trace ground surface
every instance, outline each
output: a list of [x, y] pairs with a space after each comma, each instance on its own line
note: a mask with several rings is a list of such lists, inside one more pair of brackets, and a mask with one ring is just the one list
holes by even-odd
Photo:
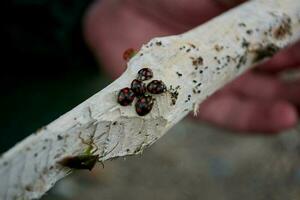
[[254, 200], [296, 200], [300, 199], [300, 128], [288, 132], [276, 137], [269, 137], [238, 135], [231, 133], [202, 124], [195, 123], [190, 120], [184, 120], [175, 127], [165, 136], [141, 156], [136, 156], [107, 162], [103, 170], [100, 165], [91, 172], [77, 172], [57, 184], [48, 194], [44, 196], [43, 200], [59, 199], [64, 200], [70, 199], [75, 200], [94, 200], [98, 199], [109, 200], [141, 200], [153, 200], [157, 199], [170, 200], [193, 200], [197, 199], [206, 200]]

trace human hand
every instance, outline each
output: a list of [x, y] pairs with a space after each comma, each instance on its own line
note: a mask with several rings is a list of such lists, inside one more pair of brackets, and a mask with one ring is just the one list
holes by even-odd
[[[183, 1], [179, 0], [173, 0], [171, 4], [169, 0], [124, 0], [120, 1], [104, 0], [94, 2], [88, 11], [84, 23], [86, 41], [92, 49], [97, 58], [100, 60], [108, 74], [115, 78], [121, 74], [125, 69], [125, 64], [122, 58], [123, 51], [130, 47], [138, 49], [144, 43], [156, 36], [161, 36], [177, 34], [188, 30], [202, 23], [219, 14], [234, 5], [241, 2], [241, 0], [187, 0]], [[201, 104], [197, 119], [204, 120], [215, 124], [219, 126], [239, 131], [275, 133], [294, 126], [297, 122], [298, 118], [297, 108], [300, 104], [300, 81], [291, 82], [287, 83], [278, 78], [278, 72], [290, 68], [300, 67], [300, 42], [296, 45], [283, 51], [277, 55], [270, 61], [259, 67], [260, 70], [251, 71], [231, 83]]]

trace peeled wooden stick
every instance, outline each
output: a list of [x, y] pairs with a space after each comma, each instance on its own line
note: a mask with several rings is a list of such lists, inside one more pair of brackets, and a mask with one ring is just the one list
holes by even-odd
[[[192, 110], [196, 111], [199, 104], [210, 95], [236, 77], [260, 62], [270, 57], [282, 48], [300, 39], [300, 5], [299, 0], [255, 0], [244, 4], [220, 16], [201, 26], [181, 35], [158, 38], [154, 38], [139, 51], [128, 63], [128, 68], [122, 76], [105, 88], [72, 110], [39, 131], [23, 140], [3, 155], [0, 160], [0, 199], [6, 200], [17, 199], [31, 199], [38, 198], [51, 188], [57, 181], [67, 175], [69, 169], [60, 165], [61, 161], [67, 157], [81, 155], [88, 147], [97, 146], [93, 155], [99, 155], [99, 160], [102, 161], [116, 157], [141, 153], [144, 149], [152, 144], [168, 131], [174, 125], [184, 117]], [[154, 95], [156, 100], [152, 111], [147, 115], [143, 117], [137, 115], [133, 105], [125, 107], [119, 105], [116, 100], [119, 90], [124, 87], [128, 87], [137, 74], [138, 70], [145, 67], [152, 68], [154, 75], [154, 79], [161, 80], [168, 86], [168, 92], [160, 95]]]

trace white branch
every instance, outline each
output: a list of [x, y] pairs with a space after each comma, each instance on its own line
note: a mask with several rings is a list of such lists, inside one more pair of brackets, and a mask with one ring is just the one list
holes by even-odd
[[[192, 110], [197, 110], [197, 105], [221, 87], [259, 62], [276, 53], [279, 49], [295, 42], [300, 38], [300, 5], [299, 0], [253, 0], [220, 16], [201, 26], [181, 35], [158, 38], [152, 39], [148, 44], [144, 45], [137, 55], [130, 60], [127, 71], [119, 78], [104, 89], [75, 108], [36, 133], [28, 137], [3, 155], [0, 160], [0, 199], [6, 200], [17, 199], [29, 199], [38, 198], [51, 188], [57, 181], [65, 176], [70, 171], [56, 162], [68, 156], [76, 156], [82, 154], [88, 146], [79, 138], [80, 133], [85, 140], [92, 139], [98, 148], [94, 155], [99, 154], [101, 161], [116, 157], [141, 153], [148, 146], [152, 144]], [[131, 82], [136, 76], [137, 71], [145, 66], [153, 69], [154, 79], [163, 80], [167, 87], [177, 88], [178, 97], [170, 92], [155, 96], [156, 100], [152, 112], [142, 118], [135, 113], [134, 105], [125, 107], [119, 106], [115, 98], [121, 88], [129, 86]]]

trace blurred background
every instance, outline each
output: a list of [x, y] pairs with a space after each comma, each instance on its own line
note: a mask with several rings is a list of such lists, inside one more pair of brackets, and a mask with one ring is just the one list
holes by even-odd
[[[46, 200], [90, 200], [103, 199], [107, 200], [122, 199], [136, 200], [140, 199], [189, 200], [201, 199], [232, 200], [278, 200], [300, 200], [300, 126], [276, 137], [251, 136], [244, 134], [237, 134], [185, 119], [141, 156], [135, 156], [106, 162], [104, 170], [99, 164], [92, 172], [84, 171], [76, 172], [60, 182], [41, 199]], [[100, 69], [98, 64], [85, 44], [82, 34], [82, 18], [87, 7], [93, 1], [89, 0], [12, 0], [5, 3], [5, 22], [2, 26], [3, 39], [2, 46], [4, 57], [0, 81], [3, 93], [0, 100], [2, 112], [0, 123], [0, 152], [3, 152], [40, 127], [52, 121], [104, 87], [111, 81]]]
[[98, 91], [110, 82], [101, 72], [99, 67], [85, 43], [82, 34], [82, 18], [87, 7], [92, 1], [90, 0], [38, 0], [11, 0], [4, 3], [5, 20], [2, 26], [3, 41], [1, 47], [4, 53], [2, 62], [0, 83], [2, 93], [0, 101], [2, 113], [0, 117], [0, 152], [3, 152], [20, 140], [40, 127], [50, 122], [71, 109]]

